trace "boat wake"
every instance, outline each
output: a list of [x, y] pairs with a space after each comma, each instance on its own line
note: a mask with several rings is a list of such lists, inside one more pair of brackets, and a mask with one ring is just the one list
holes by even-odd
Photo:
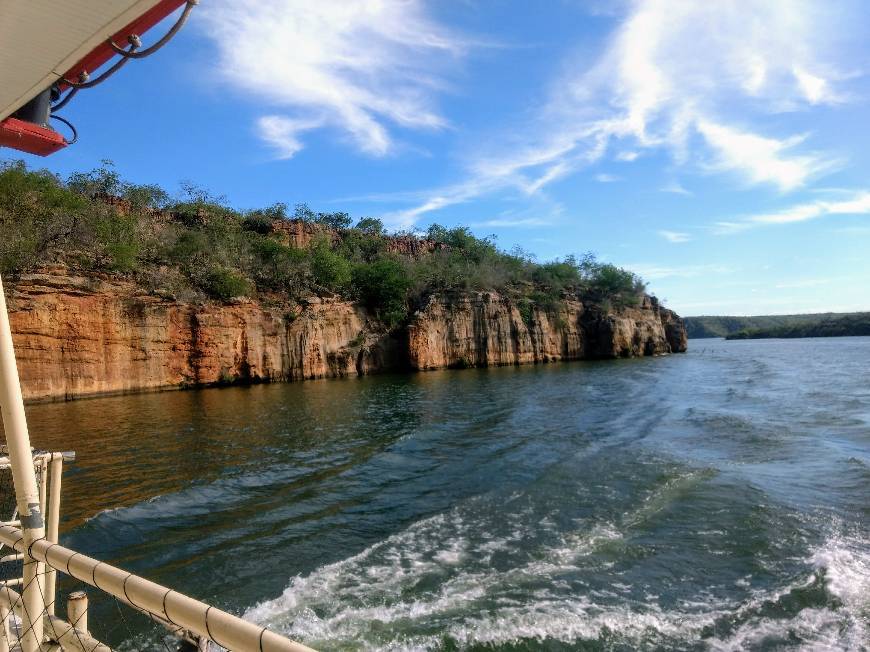
[[[603, 647], [733, 650], [774, 647], [788, 649], [866, 649], [870, 608], [870, 556], [861, 537], [834, 533], [798, 561], [800, 570], [778, 586], [757, 587], [751, 576], [736, 582], [736, 597], [709, 594], [668, 602], [648, 584], [640, 588], [629, 583], [620, 561], [637, 553], [628, 542], [630, 525], [642, 516], [631, 512], [617, 523], [602, 523], [566, 532], [547, 517], [534, 524], [523, 511], [507, 516], [502, 524], [476, 522], [467, 505], [417, 523], [351, 557], [294, 578], [281, 596], [249, 609], [245, 616], [315, 645], [331, 649], [428, 650], [475, 646], [535, 649], [549, 643]], [[704, 569], [686, 569], [686, 574], [704, 574]]]
[[[867, 650], [870, 636], [870, 555], [863, 537], [832, 534], [823, 545], [814, 549], [805, 561], [811, 570], [803, 582], [797, 582], [771, 594], [759, 593], [735, 611], [735, 615], [742, 623], [729, 637], [709, 639], [710, 648], [716, 650], [744, 650], [775, 645], [801, 650]], [[811, 602], [788, 616], [789, 606]]]

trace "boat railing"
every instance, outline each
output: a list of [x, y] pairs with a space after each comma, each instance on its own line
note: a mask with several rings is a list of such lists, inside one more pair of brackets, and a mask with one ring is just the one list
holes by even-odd
[[[222, 649], [246, 652], [310, 652], [310, 648], [290, 640], [272, 631], [144, 578], [65, 547], [58, 543], [61, 480], [64, 461], [74, 460], [74, 452], [54, 453], [34, 452], [33, 463], [38, 485], [41, 511], [45, 516], [45, 537], [26, 544], [16, 509], [8, 520], [0, 521], [0, 566], [18, 565], [20, 571], [0, 582], [0, 652], [30, 652], [28, 646], [38, 650], [71, 650], [77, 652], [110, 652], [110, 648], [94, 637], [89, 627], [87, 594], [81, 591], [70, 592], [66, 604], [66, 621], [56, 615], [57, 577], [59, 573], [112, 596], [120, 603], [147, 616], [190, 649], [208, 650], [212, 644]], [[38, 591], [38, 614], [29, 606], [24, 595], [33, 590]], [[10, 460], [0, 448], [0, 472], [9, 468]], [[28, 574], [27, 564], [36, 564], [38, 569]]]

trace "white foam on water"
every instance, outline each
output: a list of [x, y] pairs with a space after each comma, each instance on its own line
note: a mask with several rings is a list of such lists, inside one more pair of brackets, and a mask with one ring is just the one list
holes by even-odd
[[553, 559], [567, 563], [575, 561], [580, 557], [590, 555], [606, 543], [620, 541], [624, 535], [611, 523], [596, 524], [589, 532], [574, 532], [563, 535], [564, 545], [551, 548], [548, 552]]
[[866, 541], [857, 537], [833, 536], [822, 546], [815, 551], [811, 558], [811, 562], [815, 568], [824, 571], [827, 589], [842, 602], [846, 608], [858, 611], [864, 611], [870, 608], [870, 550]]
[[863, 536], [834, 533], [820, 546], [812, 550], [806, 561], [813, 572], [807, 577], [772, 593], [756, 592], [751, 600], [737, 611], [738, 616], [756, 610], [765, 602], [775, 602], [794, 590], [807, 588], [817, 581], [823, 582], [827, 592], [841, 604], [837, 607], [806, 607], [791, 618], [783, 619], [751, 617], [728, 638], [710, 640], [711, 649], [722, 652], [749, 649], [767, 644], [780, 643], [796, 639], [803, 641], [792, 649], [811, 651], [858, 650], [870, 650], [870, 550]]
[[84, 519], [84, 523], [108, 517], [112, 518], [132, 512], [134, 512], [142, 506], [146, 506], [152, 503], [156, 503], [164, 498], [165, 494], [155, 494], [155, 495], [137, 503], [130, 505], [102, 509], [91, 516]]
[[[438, 648], [445, 635], [460, 644], [509, 642], [519, 639], [548, 639], [566, 642], [597, 638], [608, 630], [633, 639], [646, 636], [691, 636], [713, 621], [719, 613], [664, 612], [656, 605], [599, 606], [593, 598], [618, 595], [605, 590], [585, 596], [567, 594], [558, 576], [566, 571], [577, 571], [577, 564], [601, 546], [620, 541], [622, 534], [613, 523], [600, 523], [588, 530], [560, 534], [511, 567], [500, 571], [489, 566], [494, 552], [523, 549], [523, 542], [537, 532], [532, 528], [506, 528], [508, 534], [471, 544], [471, 527], [456, 510], [417, 523], [347, 559], [320, 568], [309, 575], [295, 577], [281, 596], [253, 607], [244, 616], [314, 643], [341, 641], [342, 645], [389, 650]], [[417, 593], [413, 588], [429, 580], [432, 588]], [[419, 634], [403, 637], [406, 624]], [[555, 524], [538, 523], [538, 527], [555, 529]], [[413, 592], [413, 599], [401, 599], [402, 594]]]
[[[836, 631], [843, 619], [835, 612], [824, 608], [809, 608], [802, 610], [794, 619], [776, 620], [767, 618], [755, 620], [744, 624], [731, 636], [724, 640], [716, 638], [709, 641], [710, 649], [719, 652], [736, 652], [776, 643], [781, 646], [793, 636], [804, 641], [797, 649], [810, 651], [860, 649], [844, 644], [843, 637]], [[788, 649], [795, 649], [793, 645]]]
[[479, 643], [495, 645], [513, 642], [518, 640], [555, 641], [571, 643], [581, 640], [596, 640], [609, 633], [627, 642], [663, 643], [669, 640], [689, 640], [698, 636], [704, 627], [712, 624], [722, 613], [715, 611], [692, 613], [661, 610], [656, 604], [646, 605], [640, 611], [636, 605], [604, 606], [579, 596], [571, 599], [561, 599], [501, 609], [494, 613], [470, 618], [449, 628], [449, 635], [463, 645]]
[[117, 507], [113, 508], [108, 508], [102, 509], [97, 512], [89, 517], [85, 518], [85, 522], [88, 522], [109, 516], [122, 510], [127, 509], [124, 507]]
[[[640, 601], [629, 583], [615, 581], [605, 588], [582, 590], [575, 584], [590, 556], [622, 541], [625, 533], [615, 524], [604, 522], [561, 533], [552, 520], [531, 519], [528, 510], [506, 515], [497, 536], [464, 509], [454, 510], [420, 521], [353, 556], [292, 579], [283, 595], [249, 609], [245, 616], [317, 646], [396, 651], [439, 649], [447, 638], [461, 646], [510, 644], [520, 640], [572, 642], [604, 639], [632, 647], [670, 647], [700, 643], [712, 651], [733, 651], [768, 646], [806, 650], [867, 649], [870, 588], [870, 553], [862, 537], [834, 534], [802, 560], [807, 572], [775, 588], [757, 589], [741, 600], [699, 596], [670, 609], [662, 607], [659, 597], [648, 592]], [[830, 595], [829, 605], [815, 604], [787, 617], [767, 616], [794, 602], [793, 592], [822, 590]], [[623, 516], [628, 524], [646, 516], [652, 501], [658, 509], [658, 496]], [[726, 636], [702, 639], [712, 628], [730, 624], [739, 623]], [[736, 580], [736, 585], [747, 592], [751, 576]]]

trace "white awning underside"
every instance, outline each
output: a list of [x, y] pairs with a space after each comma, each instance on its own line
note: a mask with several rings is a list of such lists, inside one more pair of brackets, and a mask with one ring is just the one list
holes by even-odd
[[160, 0], [0, 0], [0, 119], [5, 118], [48, 87], [98, 45], [156, 5]]

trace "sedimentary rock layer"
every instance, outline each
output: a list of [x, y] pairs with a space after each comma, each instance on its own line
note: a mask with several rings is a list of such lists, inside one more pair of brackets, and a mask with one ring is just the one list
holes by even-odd
[[449, 299], [435, 297], [416, 315], [409, 327], [409, 363], [413, 369], [434, 369], [446, 367], [487, 366], [598, 358], [630, 357], [686, 351], [685, 331], [677, 314], [660, 306], [654, 298], [646, 296], [639, 306], [606, 313], [596, 308], [588, 309], [579, 299], [566, 299], [554, 310], [534, 308], [525, 316], [513, 301], [494, 293], [480, 293]]
[[361, 306], [347, 301], [314, 298], [300, 306], [266, 306], [250, 300], [228, 304], [174, 302], [149, 295], [133, 283], [107, 277], [77, 276], [61, 269], [24, 276], [9, 288], [8, 303], [25, 399], [66, 399], [91, 395], [241, 382], [262, 382], [359, 375], [390, 370], [521, 364], [546, 361], [662, 354], [686, 350], [685, 330], [680, 319], [647, 296], [639, 307], [605, 313], [585, 306], [579, 299], [566, 298], [556, 310], [535, 309], [523, 315], [514, 302], [493, 292], [430, 297], [404, 331], [387, 335]]

